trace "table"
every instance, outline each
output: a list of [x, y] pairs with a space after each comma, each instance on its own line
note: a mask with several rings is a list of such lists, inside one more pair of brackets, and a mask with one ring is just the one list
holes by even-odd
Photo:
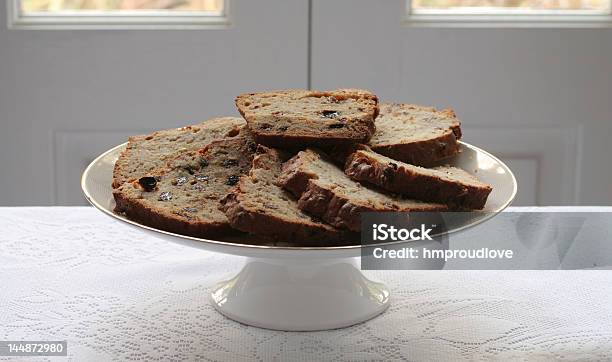
[[367, 271], [367, 276], [385, 281], [393, 292], [391, 308], [378, 318], [349, 328], [318, 332], [285, 332], [265, 330], [239, 324], [220, 315], [208, 304], [207, 293], [212, 284], [239, 271], [241, 258], [192, 249], [149, 237], [88, 207], [3, 207], [0, 211], [0, 340], [67, 340], [70, 360], [295, 360], [503, 360], [514, 359], [551, 360], [563, 356], [567, 360], [612, 360], [612, 272], [604, 270], [552, 271]]

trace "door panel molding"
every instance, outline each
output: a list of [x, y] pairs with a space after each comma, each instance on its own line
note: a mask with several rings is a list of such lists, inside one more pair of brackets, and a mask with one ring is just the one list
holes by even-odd
[[[479, 146], [510, 164], [514, 161], [527, 161], [536, 166], [535, 170], [521, 170], [530, 172], [535, 171], [535, 175], [522, 175], [516, 170], [519, 186], [519, 198], [526, 200], [534, 196], [536, 204], [557, 205], [569, 205], [578, 204], [580, 199], [581, 174], [578, 167], [582, 162], [581, 158], [582, 136], [581, 127], [526, 127], [522, 126], [512, 127], [498, 127], [469, 125], [464, 127], [465, 141]], [[534, 190], [526, 189], [520, 182], [522, 178], [536, 181]]]

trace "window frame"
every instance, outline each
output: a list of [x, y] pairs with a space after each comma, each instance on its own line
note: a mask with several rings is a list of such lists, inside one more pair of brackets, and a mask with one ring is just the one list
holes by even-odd
[[460, 27], [477, 28], [481, 27], [506, 28], [516, 27], [521, 28], [591, 28], [612, 27], [612, 0], [609, 0], [608, 8], [603, 10], [535, 10], [527, 12], [521, 9], [504, 8], [500, 9], [472, 9], [464, 11], [436, 9], [413, 11], [412, 6], [412, 0], [406, 0], [404, 14], [402, 21], [403, 26], [430, 27]]
[[88, 11], [84, 14], [77, 11], [58, 14], [46, 14], [42, 12], [29, 14], [24, 14], [21, 7], [21, 0], [7, 0], [7, 24], [10, 29], [57, 30], [77, 30], [81, 29], [104, 30], [127, 30], [132, 29], [141, 30], [175, 29], [179, 30], [190, 29], [213, 29], [226, 28], [231, 25], [229, 7], [230, 0], [223, 0], [223, 8], [220, 13], [199, 11], [148, 11], [144, 14], [136, 11], [130, 12], [121, 12], [121, 14], [110, 14], [102, 12]]

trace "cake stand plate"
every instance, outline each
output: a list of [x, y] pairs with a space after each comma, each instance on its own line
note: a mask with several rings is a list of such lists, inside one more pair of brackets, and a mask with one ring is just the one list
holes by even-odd
[[[251, 238], [237, 238], [230, 240], [218, 240], [190, 237], [153, 228], [128, 219], [113, 212], [114, 206], [111, 184], [114, 164], [126, 144], [122, 144], [105, 152], [95, 159], [84, 171], [81, 182], [83, 192], [90, 203], [105, 214], [151, 235], [158, 238], [188, 246], [216, 252], [247, 257], [246, 265], [236, 276], [213, 287], [210, 294], [210, 302], [219, 312], [232, 319], [242, 323], [268, 329], [295, 331], [325, 330], [345, 327], [368, 320], [385, 311], [389, 305], [391, 293], [384, 284], [365, 278], [358, 265], [361, 246], [357, 241], [356, 245], [319, 247], [285, 246], [267, 245]], [[471, 219], [468, 224], [455, 226], [448, 233], [457, 232], [484, 222], [510, 205], [516, 194], [517, 188], [516, 180], [510, 169], [500, 160], [483, 150], [469, 144], [461, 142], [462, 152], [446, 163], [468, 171], [493, 187], [481, 218]], [[431, 269], [440, 267], [432, 264]]]

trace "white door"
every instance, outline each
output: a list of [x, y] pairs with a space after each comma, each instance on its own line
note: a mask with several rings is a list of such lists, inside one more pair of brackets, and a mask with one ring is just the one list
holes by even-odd
[[[300, 0], [231, 0], [227, 2], [229, 23], [201, 29], [188, 23], [182, 26], [183, 19], [159, 20], [149, 28], [167, 27], [167, 23], [174, 21], [174, 29], [136, 30], [139, 26], [125, 26], [123, 30], [111, 30], [105, 19], [93, 26], [80, 26], [89, 29], [67, 30], [80, 18], [69, 19], [59, 31], [51, 26], [25, 24], [9, 29], [5, 19], [14, 17], [3, 1], [0, 7], [0, 199], [0, 205], [84, 204], [79, 184], [81, 170], [96, 155], [113, 145], [123, 142], [128, 135], [184, 125], [221, 115], [236, 115], [233, 98], [241, 92], [263, 89], [308, 87], [308, 2]], [[16, 0], [8, 0], [9, 5], [15, 5]]]
[[406, 21], [406, 0], [314, 0], [312, 10], [312, 87], [322, 89], [344, 86], [366, 87], [377, 93], [383, 100], [409, 102], [454, 108], [463, 122], [465, 141], [481, 146], [506, 161], [517, 174], [519, 183], [518, 205], [567, 205], [576, 204], [611, 205], [612, 199], [612, 30], [609, 16], [599, 16], [595, 19], [581, 17], [581, 22], [538, 24], [508, 22], [504, 24], [445, 24], [442, 19], [436, 23]]

